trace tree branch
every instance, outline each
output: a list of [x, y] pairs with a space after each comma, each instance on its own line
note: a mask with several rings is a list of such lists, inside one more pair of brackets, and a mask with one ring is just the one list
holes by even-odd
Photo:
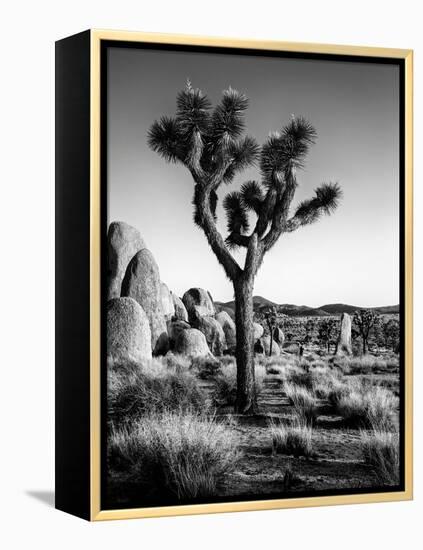
[[300, 203], [294, 215], [285, 223], [285, 232], [292, 232], [299, 228], [299, 227], [308, 225], [318, 221], [323, 214], [330, 215], [338, 206], [342, 196], [342, 192], [338, 184], [324, 183], [315, 190], [315, 196]]
[[277, 200], [273, 213], [273, 217], [271, 226], [268, 232], [263, 238], [264, 251], [267, 252], [277, 241], [285, 229], [285, 223], [295, 192], [297, 186], [295, 174], [295, 168], [290, 167], [285, 176], [285, 186]]
[[210, 208], [210, 193], [212, 190], [207, 186], [203, 186], [197, 183], [195, 186], [194, 193], [193, 203], [195, 207], [195, 222], [203, 231], [211, 248], [223, 267], [228, 278], [233, 281], [236, 280], [242, 271], [235, 259], [233, 258], [225, 244], [224, 239], [217, 229], [215, 221]]

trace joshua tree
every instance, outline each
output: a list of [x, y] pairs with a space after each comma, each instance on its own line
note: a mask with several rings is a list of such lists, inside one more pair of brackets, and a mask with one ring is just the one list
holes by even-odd
[[318, 339], [321, 344], [325, 345], [328, 353], [330, 352], [330, 347], [331, 343], [335, 340], [338, 327], [337, 326], [337, 321], [332, 318], [324, 319], [319, 323], [318, 328]]
[[[300, 203], [292, 213], [290, 209], [298, 185], [296, 172], [303, 165], [310, 146], [316, 138], [316, 130], [303, 118], [292, 117], [288, 124], [279, 131], [269, 135], [261, 148], [251, 136], [244, 135], [244, 117], [249, 102], [245, 95], [231, 88], [224, 91], [220, 102], [213, 110], [210, 100], [198, 89], [194, 89], [188, 80], [186, 87], [177, 96], [177, 108], [175, 117], [163, 116], [151, 126], [148, 137], [149, 146], [167, 161], [181, 163], [190, 171], [194, 184], [193, 199], [194, 221], [204, 233], [211, 248], [234, 287], [236, 328], [237, 393], [236, 410], [241, 413], [254, 413], [257, 408], [255, 388], [253, 341], [253, 289], [255, 277], [267, 252], [272, 248], [283, 233], [291, 233], [300, 227], [317, 221], [322, 214], [330, 214], [337, 207], [341, 192], [338, 184], [325, 183], [316, 189], [313, 197]], [[241, 189], [227, 194], [223, 203], [227, 218], [228, 235], [225, 240], [217, 228], [217, 214], [218, 192], [222, 184], [230, 184], [239, 172], [257, 163], [260, 167], [261, 182], [249, 181], [242, 184]], [[242, 248], [246, 251], [244, 265], [240, 265], [231, 252], [237, 248]], [[250, 226], [249, 213], [254, 214], [254, 223]]]
[[398, 320], [394, 319], [389, 319], [385, 324], [384, 322], [382, 329], [384, 337], [384, 341], [386, 348], [391, 347], [392, 350], [397, 350], [398, 346], [400, 334], [400, 326]]
[[369, 309], [360, 309], [355, 312], [353, 318], [353, 322], [357, 329], [362, 341], [362, 354], [365, 355], [368, 350], [368, 343], [370, 334], [379, 321], [378, 316], [375, 312]]

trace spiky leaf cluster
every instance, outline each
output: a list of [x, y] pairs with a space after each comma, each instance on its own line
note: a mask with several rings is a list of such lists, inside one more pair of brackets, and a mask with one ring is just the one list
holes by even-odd
[[[278, 131], [270, 134], [261, 149], [253, 137], [243, 135], [245, 128], [245, 114], [248, 107], [248, 97], [230, 87], [224, 91], [220, 103], [213, 109], [210, 101], [202, 91], [194, 88], [188, 80], [186, 87], [177, 96], [176, 117], [163, 117], [151, 126], [148, 136], [149, 147], [171, 162], [181, 162], [189, 168], [197, 185], [207, 190], [207, 201], [200, 202], [201, 191], [196, 188], [193, 201], [195, 223], [203, 228], [206, 220], [204, 208], [208, 209], [215, 223], [218, 198], [217, 191], [222, 182], [231, 183], [236, 174], [259, 161], [262, 182], [248, 181], [242, 184], [240, 191], [232, 192], [225, 197], [223, 205], [226, 213], [228, 234], [226, 243], [229, 247], [248, 246], [253, 233], [264, 243], [264, 250], [268, 250], [284, 231], [293, 231], [299, 227], [317, 221], [322, 214], [331, 214], [339, 204], [341, 190], [338, 184], [324, 183], [315, 190], [313, 197], [300, 203], [289, 219], [290, 206], [297, 186], [296, 171], [303, 168], [307, 154], [316, 137], [316, 130], [305, 118], [292, 116], [291, 120]], [[249, 213], [253, 213], [258, 218], [250, 235]]]
[[302, 168], [310, 146], [314, 143], [317, 134], [314, 128], [308, 121], [301, 117], [297, 118], [292, 118], [290, 122], [278, 132], [271, 133], [262, 148], [260, 159], [260, 167], [264, 185], [268, 187], [277, 186], [283, 186], [286, 181], [287, 172], [294, 169]]
[[318, 220], [322, 214], [329, 214], [333, 213], [339, 204], [342, 194], [341, 188], [338, 183], [323, 183], [322, 185], [315, 189], [315, 195], [310, 199], [302, 201], [297, 207], [294, 218], [299, 221], [300, 225], [304, 225], [312, 223]]
[[228, 183], [232, 181], [236, 173], [255, 163], [259, 154], [259, 146], [251, 136], [242, 136], [245, 126], [244, 116], [248, 105], [248, 100], [245, 95], [231, 88], [224, 91], [221, 102], [212, 110], [211, 102], [201, 90], [193, 88], [188, 80], [186, 87], [177, 94], [177, 108], [175, 117], [163, 117], [152, 125], [148, 134], [148, 143], [151, 149], [160, 154], [166, 161], [175, 162], [181, 162], [194, 171], [206, 178], [210, 178], [217, 172], [223, 169], [223, 180]]

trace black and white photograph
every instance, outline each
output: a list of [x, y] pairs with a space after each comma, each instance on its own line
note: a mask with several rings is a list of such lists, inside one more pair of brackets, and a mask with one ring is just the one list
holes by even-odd
[[402, 214], [404, 208], [402, 69], [396, 60], [257, 51], [242, 51], [107, 42], [102, 54], [102, 218], [102, 375], [104, 394], [102, 413], [102, 509], [114, 509], [400, 491], [404, 486], [404, 280]]

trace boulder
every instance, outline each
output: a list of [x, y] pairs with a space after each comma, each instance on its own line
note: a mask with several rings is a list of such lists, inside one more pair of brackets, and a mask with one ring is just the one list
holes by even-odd
[[165, 318], [163, 312], [161, 298], [161, 285], [158, 267], [152, 254], [148, 249], [142, 249], [132, 258], [127, 268], [122, 284], [122, 296], [130, 297], [137, 301], [146, 313], [150, 325], [152, 350], [154, 355], [165, 354], [168, 350], [168, 338]]
[[222, 326], [226, 340], [226, 344], [228, 349], [233, 350], [236, 346], [236, 327], [234, 322], [230, 316], [226, 311], [222, 311], [216, 314], [216, 321]]
[[175, 352], [184, 355], [191, 357], [195, 357], [210, 356], [211, 354], [207, 344], [206, 338], [202, 332], [193, 328], [181, 331], [175, 343]]
[[173, 300], [170, 291], [165, 283], [161, 282], [160, 288], [161, 304], [163, 313], [166, 320], [171, 320], [175, 313], [175, 309]]
[[255, 322], [253, 323], [254, 335], [254, 340], [256, 341], [258, 340], [262, 337], [264, 333], [264, 329], [259, 323]]
[[123, 222], [112, 222], [109, 227], [107, 236], [108, 288], [107, 294], [109, 299], [121, 296], [121, 285], [128, 265], [133, 256], [139, 251], [147, 247], [145, 243], [137, 229]]
[[336, 351], [336, 355], [346, 355], [348, 356], [352, 354], [351, 335], [351, 328], [352, 324], [351, 321], [351, 317], [348, 313], [343, 313], [341, 317], [341, 322], [339, 335], [337, 345]]
[[210, 293], [200, 288], [190, 288], [184, 295], [182, 299], [187, 311], [189, 322], [193, 325], [199, 317], [209, 316], [214, 317], [216, 311]]
[[273, 331], [273, 335], [274, 341], [276, 341], [281, 349], [282, 345], [283, 346], [285, 339], [284, 333], [281, 328], [277, 327], [275, 327]]
[[146, 314], [140, 305], [134, 299], [127, 297], [122, 298], [115, 298], [107, 302], [107, 362], [108, 366], [120, 364], [124, 365], [135, 362], [138, 363], [144, 360], [151, 359], [152, 355], [151, 340], [151, 333], [148, 319]]
[[[270, 352], [270, 336], [265, 336], [260, 339], [260, 343], [263, 349], [266, 356], [269, 356]], [[273, 340], [272, 347], [272, 356], [276, 356], [280, 355], [280, 348], [278, 344], [275, 340]]]
[[177, 339], [180, 333], [184, 330], [191, 329], [190, 325], [184, 321], [179, 320], [175, 321], [169, 321], [167, 324], [167, 329], [169, 340], [169, 345], [170, 349], [174, 349]]
[[177, 320], [188, 322], [188, 314], [184, 304], [181, 299], [172, 292], [171, 293], [171, 297], [173, 302], [174, 308], [174, 318]]
[[226, 348], [226, 343], [225, 334], [222, 327], [218, 321], [214, 318], [209, 316], [204, 316], [197, 319], [195, 327], [201, 331], [205, 336], [208, 345], [213, 355], [218, 356], [222, 355]]

